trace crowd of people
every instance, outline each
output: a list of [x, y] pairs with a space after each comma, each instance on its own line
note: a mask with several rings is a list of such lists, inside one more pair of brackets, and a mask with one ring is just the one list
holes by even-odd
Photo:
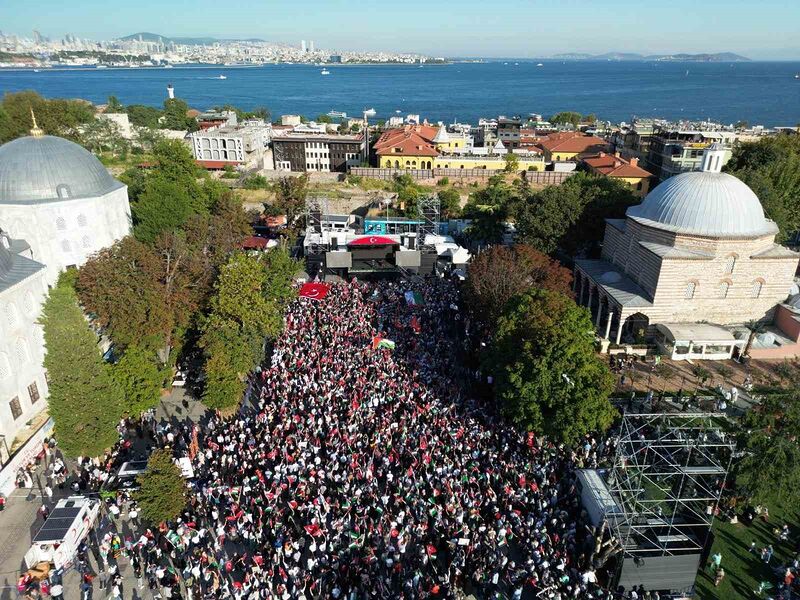
[[226, 419], [216, 416], [202, 426], [176, 425], [158, 437], [178, 453], [191, 455], [195, 475], [188, 505], [176, 523], [161, 532], [144, 531], [131, 548], [145, 571], [160, 563], [155, 551], [168, 554], [192, 598], [281, 599], [457, 598], [464, 590], [482, 598], [610, 598], [591, 567], [596, 533], [582, 520], [575, 468], [594, 466], [614, 451], [612, 447], [587, 435], [584, 445], [573, 451], [504, 425], [471, 396], [472, 374], [457, 367], [468, 330], [459, 310], [457, 290], [448, 281], [420, 281], [335, 284], [323, 300], [299, 299], [288, 308], [284, 331], [272, 350], [270, 363], [254, 374], [242, 411]]

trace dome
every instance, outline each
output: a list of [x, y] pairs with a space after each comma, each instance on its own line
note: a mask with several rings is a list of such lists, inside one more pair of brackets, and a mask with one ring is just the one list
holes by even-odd
[[645, 225], [682, 234], [728, 238], [753, 237], [777, 233], [777, 226], [765, 217], [760, 201], [753, 191], [742, 181], [732, 175], [716, 172], [702, 171], [681, 174], [668, 179], [653, 189], [640, 205], [630, 207], [627, 211], [627, 216]]
[[95, 156], [79, 145], [62, 138], [51, 136], [31, 136], [17, 139], [0, 146], [0, 203], [36, 203], [75, 198], [99, 197], [123, 186], [120, 182], [114, 179]]

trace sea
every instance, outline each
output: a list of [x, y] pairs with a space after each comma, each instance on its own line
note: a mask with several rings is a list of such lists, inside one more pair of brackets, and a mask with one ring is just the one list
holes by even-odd
[[101, 104], [112, 94], [125, 104], [161, 105], [166, 97], [166, 86], [172, 84], [178, 97], [185, 99], [191, 106], [202, 110], [228, 103], [244, 109], [267, 107], [273, 115], [301, 114], [311, 118], [336, 110], [358, 118], [366, 108], [376, 110], [375, 120], [413, 113], [432, 122], [476, 122], [480, 117], [543, 115], [569, 110], [615, 122], [630, 120], [633, 116], [699, 120], [709, 119], [725, 123], [745, 121], [752, 125], [793, 126], [800, 122], [800, 67], [800, 62], [742, 62], [732, 63], [515, 60], [431, 65], [327, 65], [328, 75], [322, 75], [322, 66], [285, 64], [252, 67], [220, 66], [176, 66], [172, 68], [85, 68], [0, 70], [0, 92], [34, 90], [46, 97], [82, 98]]

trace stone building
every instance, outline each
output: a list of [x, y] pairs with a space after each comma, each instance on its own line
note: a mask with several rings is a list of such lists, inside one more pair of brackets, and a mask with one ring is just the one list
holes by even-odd
[[[725, 152], [720, 146], [706, 150], [701, 171], [678, 175], [657, 186], [641, 204], [629, 208], [624, 219], [607, 219], [601, 260], [575, 260], [575, 286], [577, 301], [592, 310], [599, 336], [616, 343], [637, 337], [637, 332], [661, 333], [661, 340], [675, 352], [693, 358], [728, 355], [745, 341], [732, 336], [731, 329], [752, 320], [771, 323], [776, 307], [788, 298], [798, 264], [798, 254], [775, 243], [777, 225], [765, 217], [760, 201], [750, 188], [734, 176], [720, 172]], [[677, 349], [670, 326], [686, 335], [702, 336], [709, 339], [692, 339]], [[678, 325], [701, 323], [711, 326], [691, 330]]]

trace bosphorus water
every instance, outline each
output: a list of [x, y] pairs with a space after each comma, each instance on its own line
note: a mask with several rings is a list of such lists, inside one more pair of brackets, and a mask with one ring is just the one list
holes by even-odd
[[119, 69], [76, 69], [0, 70], [0, 90], [7, 92], [32, 89], [47, 97], [84, 98], [96, 103], [104, 103], [109, 95], [116, 95], [121, 102], [160, 106], [166, 96], [166, 84], [173, 83], [177, 94], [195, 108], [204, 109], [229, 103], [247, 109], [265, 105], [274, 114], [302, 114], [312, 118], [336, 109], [358, 117], [365, 108], [375, 108], [379, 120], [398, 114], [418, 114], [430, 120], [475, 122], [481, 117], [538, 113], [546, 116], [558, 111], [572, 110], [614, 121], [629, 120], [633, 115], [677, 119], [713, 119], [729, 124], [743, 119], [751, 124], [795, 126], [800, 120], [800, 62], [687, 63], [653, 62], [562, 61], [548, 60], [510, 62], [458, 63], [440, 66], [402, 66], [398, 65], [328, 66], [331, 75], [321, 76], [322, 67], [307, 65], [270, 65], [259, 67], [194, 67]]

